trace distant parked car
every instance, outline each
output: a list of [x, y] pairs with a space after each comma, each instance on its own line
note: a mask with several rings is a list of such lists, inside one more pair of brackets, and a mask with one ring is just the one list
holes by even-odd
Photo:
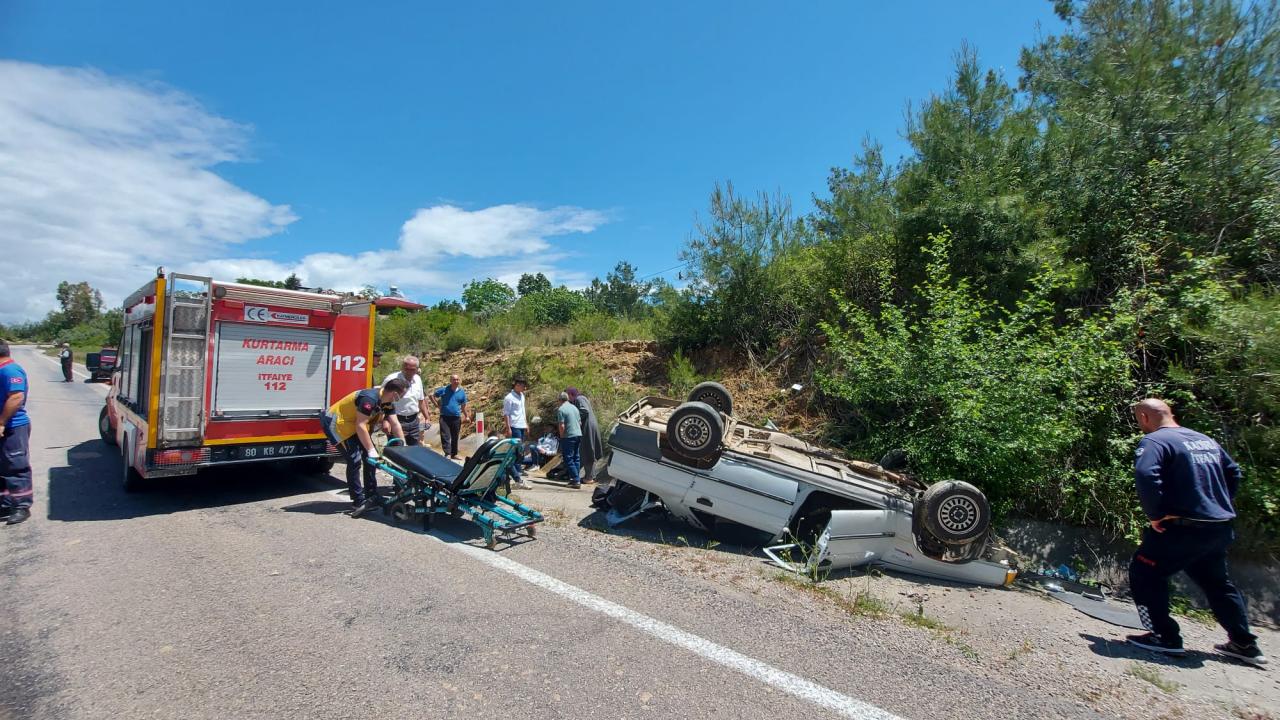
[[878, 464], [856, 461], [775, 430], [751, 426], [733, 416], [731, 394], [717, 383], [703, 383], [693, 389], [687, 402], [654, 397], [644, 397], [621, 414], [608, 439], [612, 452], [608, 472], [616, 481], [606, 497], [609, 524], [616, 525], [658, 506], [695, 527], [708, 530], [725, 519], [769, 534], [773, 544], [764, 551], [784, 568], [800, 572], [875, 564], [919, 575], [974, 584], [997, 586], [1010, 584], [1018, 573], [1006, 563], [983, 559], [990, 543], [991, 508], [981, 490], [965, 482], [945, 481], [928, 486], [897, 470], [906, 462], [904, 453], [891, 453]]
[[85, 363], [90, 375], [90, 380], [94, 382], [109, 382], [117, 363], [117, 349], [112, 347], [104, 347], [95, 353], [87, 353]]

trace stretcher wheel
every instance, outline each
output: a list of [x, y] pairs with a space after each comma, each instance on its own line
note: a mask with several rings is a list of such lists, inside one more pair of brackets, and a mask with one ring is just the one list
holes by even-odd
[[390, 505], [390, 516], [398, 523], [407, 522], [412, 518], [413, 508], [407, 504], [402, 502], [398, 502]]
[[527, 528], [529, 537], [536, 537], [537, 530], [536, 526], [531, 525]]
[[485, 545], [486, 549], [495, 550], [497, 541], [496, 536], [491, 536], [485, 539]]

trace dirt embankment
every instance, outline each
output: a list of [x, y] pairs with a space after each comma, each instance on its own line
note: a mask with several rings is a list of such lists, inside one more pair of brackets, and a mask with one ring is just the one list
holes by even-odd
[[[559, 347], [531, 347], [492, 351], [472, 349], [431, 353], [421, 357], [428, 386], [444, 385], [451, 373], [459, 374], [474, 409], [486, 413], [486, 418], [500, 418], [502, 399], [509, 390], [511, 378], [520, 373], [530, 379], [530, 416], [542, 411], [569, 384], [580, 388], [592, 398], [603, 421], [641, 397], [652, 394], [679, 397], [688, 391], [689, 377], [674, 377], [670, 369], [671, 357], [654, 343], [639, 341], [606, 341]], [[733, 394], [736, 415], [755, 422], [771, 420], [781, 428], [799, 434], [810, 435], [821, 425], [821, 419], [806, 410], [812, 392], [806, 385], [796, 392], [791, 386], [799, 381], [754, 368], [744, 359], [722, 351], [708, 356], [692, 356], [696, 381], [715, 380], [725, 385]]]

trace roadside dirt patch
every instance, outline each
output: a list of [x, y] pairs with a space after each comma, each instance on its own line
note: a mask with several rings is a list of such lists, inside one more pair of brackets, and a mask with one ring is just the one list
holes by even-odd
[[[814, 581], [773, 567], [760, 554], [749, 535], [709, 536], [659, 513], [636, 519], [617, 529], [607, 529], [601, 516], [588, 507], [586, 494], [574, 494], [539, 479], [525, 499], [537, 506], [554, 505], [556, 520], [546, 541], [571, 542], [567, 537], [553, 538], [552, 534], [568, 533], [637, 568], [657, 566], [687, 577], [691, 585], [711, 584], [729, 598], [824, 617], [832, 634], [847, 634], [850, 642], [888, 642], [871, 636], [912, 636], [930, 648], [929, 653], [969, 679], [975, 688], [1013, 681], [1047, 699], [1073, 703], [1106, 716], [1147, 720], [1151, 718], [1270, 718], [1280, 706], [1280, 675], [1245, 666], [1213, 653], [1211, 645], [1222, 640], [1219, 628], [1179, 617], [1190, 653], [1186, 659], [1168, 659], [1125, 645], [1124, 636], [1131, 631], [1092, 619], [1038, 590], [1016, 586], [1012, 589], [976, 588], [872, 571], [849, 571]], [[1264, 649], [1274, 655], [1280, 647], [1280, 632], [1257, 628]]]
[[[562, 363], [589, 367], [621, 397], [629, 398], [626, 404], [648, 394], [672, 395], [667, 369], [670, 358], [655, 343], [640, 341], [605, 341], [558, 347], [530, 347], [492, 351], [473, 349], [431, 353], [422, 357], [424, 377], [429, 387], [438, 387], [446, 383], [451, 372], [459, 374], [474, 409], [486, 413], [486, 418], [497, 419], [500, 415], [502, 399], [510, 388], [510, 378], [502, 370], [515, 366], [522, 355], [534, 361], [556, 360]], [[822, 420], [807, 410], [813, 389], [804, 386], [799, 392], [792, 389], [793, 382], [782, 372], [766, 372], [752, 366], [744, 359], [719, 350], [714, 356], [692, 358], [702, 380], [714, 380], [725, 385], [733, 395], [736, 414], [749, 421], [760, 422], [771, 420], [780, 428], [799, 435], [812, 437], [821, 428]], [[563, 390], [558, 388], [531, 388], [533, 396]]]

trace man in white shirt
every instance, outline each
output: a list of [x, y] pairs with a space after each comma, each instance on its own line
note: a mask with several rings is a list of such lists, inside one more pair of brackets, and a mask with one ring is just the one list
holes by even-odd
[[408, 389], [395, 404], [395, 413], [403, 431], [406, 445], [420, 445], [423, 431], [431, 427], [424, 388], [419, 370], [420, 362], [417, 357], [410, 355], [403, 358], [401, 370], [390, 374], [383, 380], [383, 386], [393, 379], [401, 379], [408, 385]]
[[[513, 381], [512, 390], [504, 397], [503, 406], [503, 412], [506, 422], [506, 436], [520, 441], [523, 445], [528, 429], [525, 405], [527, 382], [524, 377], [516, 377]], [[523, 477], [522, 465], [518, 462], [512, 465], [510, 472], [510, 480], [523, 489], [529, 489], [533, 487], [532, 483]]]

